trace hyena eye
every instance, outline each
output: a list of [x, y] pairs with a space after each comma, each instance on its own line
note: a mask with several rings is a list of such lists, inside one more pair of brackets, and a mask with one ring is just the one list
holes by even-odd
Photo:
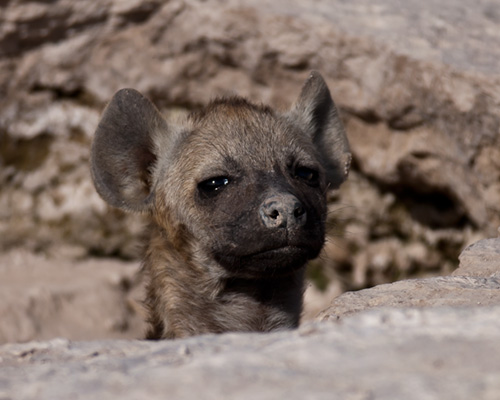
[[222, 176], [218, 177], [213, 177], [199, 183], [198, 186], [200, 190], [206, 193], [211, 193], [219, 191], [229, 184], [229, 178]]
[[298, 167], [295, 169], [294, 178], [302, 180], [311, 185], [317, 185], [319, 180], [319, 175], [318, 171], [315, 170], [307, 167]]

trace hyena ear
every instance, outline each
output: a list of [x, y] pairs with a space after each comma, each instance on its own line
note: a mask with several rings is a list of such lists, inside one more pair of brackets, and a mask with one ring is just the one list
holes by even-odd
[[96, 131], [91, 150], [91, 173], [97, 191], [106, 202], [115, 207], [133, 211], [145, 211], [150, 207], [153, 197], [152, 170], [156, 161], [155, 136], [162, 131], [168, 131], [168, 125], [151, 102], [138, 92], [132, 89], [122, 89], [116, 93], [106, 108]]
[[337, 109], [331, 97], [330, 92], [322, 76], [317, 72], [313, 71], [305, 83], [299, 97], [291, 111], [296, 121], [304, 131], [310, 134], [314, 144], [322, 159], [321, 160], [326, 171], [328, 181], [331, 189], [337, 189], [347, 177], [349, 171], [351, 160], [351, 155], [348, 142], [343, 125], [339, 117]]

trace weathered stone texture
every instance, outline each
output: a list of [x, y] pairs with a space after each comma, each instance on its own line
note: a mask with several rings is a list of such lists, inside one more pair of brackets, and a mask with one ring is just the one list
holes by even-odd
[[496, 274], [500, 273], [500, 236], [499, 238], [482, 240], [469, 246], [460, 254], [459, 259], [460, 263], [459, 268], [454, 271], [452, 275], [478, 277], [490, 277]]
[[467, 248], [460, 254], [460, 267], [450, 276], [421, 279], [405, 280], [388, 284], [379, 285], [375, 287], [355, 292], [347, 292], [334, 299], [330, 305], [318, 315], [318, 320], [336, 320], [368, 309], [389, 307], [394, 308], [401, 308], [414, 307], [421, 308], [493, 306], [500, 304], [500, 238], [480, 240]]
[[416, 399], [464, 400], [474, 399], [495, 400], [500, 396], [500, 322], [498, 318], [500, 307], [474, 309], [444, 308], [428, 310], [381, 310], [366, 312], [345, 319], [340, 323], [307, 324], [297, 331], [268, 334], [228, 334], [162, 342], [121, 341], [71, 342], [61, 339], [52, 341], [0, 346], [0, 398], [16, 400], [43, 399], [150, 399], [265, 399]]
[[141, 305], [142, 297], [140, 282], [136, 274], [137, 264], [105, 260], [69, 261], [65, 259], [48, 259], [42, 256], [30, 254], [23, 251], [13, 251], [0, 256], [0, 343], [50, 339], [56, 337], [64, 337], [76, 340], [84, 340], [104, 338], [142, 338], [145, 331], [145, 313]]
[[390, 284], [379, 285], [375, 287], [355, 292], [347, 292], [334, 299], [331, 305], [319, 315], [319, 320], [335, 320], [367, 309], [387, 307], [401, 308], [408, 307], [414, 307], [425, 308], [447, 306], [488, 306], [500, 304], [500, 271], [495, 276], [488, 278], [466, 277], [461, 276], [406, 280], [401, 281]]

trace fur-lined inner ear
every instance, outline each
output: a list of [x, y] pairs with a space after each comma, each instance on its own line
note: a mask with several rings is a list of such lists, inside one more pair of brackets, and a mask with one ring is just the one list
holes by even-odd
[[91, 172], [97, 191], [106, 202], [115, 207], [133, 211], [144, 211], [148, 209], [151, 203], [154, 193], [152, 178], [152, 171], [157, 158], [154, 139], [161, 132], [168, 133], [168, 127], [166, 122], [151, 102], [138, 92], [132, 89], [122, 89], [116, 93], [106, 108], [96, 131], [91, 150]]
[[305, 132], [309, 134], [321, 157], [322, 162], [327, 174], [327, 178], [331, 189], [337, 189], [347, 177], [351, 161], [351, 155], [347, 138], [343, 125], [339, 117], [337, 109], [331, 97], [330, 92], [322, 76], [317, 72], [313, 71], [303, 87], [298, 99], [295, 104], [290, 113], [292, 117]]

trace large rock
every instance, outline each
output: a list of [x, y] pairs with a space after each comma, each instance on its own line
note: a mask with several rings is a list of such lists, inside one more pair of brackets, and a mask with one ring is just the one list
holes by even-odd
[[389, 284], [379, 285], [375, 287], [355, 292], [347, 292], [334, 299], [330, 305], [318, 315], [318, 320], [336, 320], [368, 309], [388, 307], [393, 308], [430, 308], [447, 306], [452, 307], [495, 306], [500, 305], [500, 238], [478, 241], [464, 250], [460, 256], [460, 266], [451, 276], [422, 279], [405, 280]]
[[84, 0], [56, 0], [49, 2], [0, 1], [0, 250], [19, 246], [50, 253], [65, 251], [79, 257], [88, 254], [136, 257], [137, 238], [142, 228], [140, 217], [130, 217], [108, 209], [93, 190], [87, 166], [89, 145], [102, 108], [116, 90], [127, 85], [146, 93], [164, 111], [198, 107], [212, 97], [233, 91], [257, 100], [285, 106], [294, 100], [308, 71], [316, 68], [324, 74], [343, 113], [354, 156], [352, 177], [336, 197], [330, 211], [331, 241], [322, 258], [324, 272], [317, 274], [318, 284], [335, 274], [347, 289], [359, 288], [417, 275], [451, 272], [461, 248], [479, 237], [490, 236], [500, 224], [499, 75], [497, 68], [500, 12], [496, 1], [451, 0], [427, 2], [424, 8], [419, 0], [407, 0], [404, 7], [396, 0], [363, 0], [355, 2], [258, 0], [251, 3], [234, 0], [213, 0], [209, 5], [192, 0], [102, 1], [91, 4]]
[[416, 307], [427, 308], [447, 306], [500, 305], [500, 272], [490, 278], [464, 277], [459, 276], [453, 277], [441, 277], [422, 279], [405, 280], [389, 284], [379, 285], [375, 287], [355, 292], [347, 292], [336, 298], [328, 308], [320, 313], [318, 319], [323, 320], [338, 319], [367, 309], [388, 307], [395, 308]]
[[0, 398], [14, 400], [119, 399], [242, 399], [396, 399], [419, 400], [427, 399], [454, 400], [478, 399], [491, 400], [500, 398], [500, 331], [499, 306], [469, 309], [445, 308], [426, 310], [383, 310], [365, 312], [336, 323], [308, 324], [297, 331], [268, 334], [229, 334], [163, 342], [121, 341], [70, 342], [62, 339], [52, 341], [0, 346]]
[[485, 277], [489, 277], [494, 275], [500, 273], [500, 237], [495, 239], [488, 239], [479, 241], [469, 246], [460, 254], [459, 259], [460, 263], [459, 268], [454, 271], [452, 275], [460, 276]]
[[138, 267], [136, 263], [127, 263], [108, 260], [90, 260], [78, 262], [59, 259], [52, 259], [19, 251], [13, 251], [0, 256], [0, 343], [11, 342], [22, 342], [60, 337], [82, 340], [105, 338], [143, 338], [145, 316], [141, 304], [141, 287], [136, 274]]

